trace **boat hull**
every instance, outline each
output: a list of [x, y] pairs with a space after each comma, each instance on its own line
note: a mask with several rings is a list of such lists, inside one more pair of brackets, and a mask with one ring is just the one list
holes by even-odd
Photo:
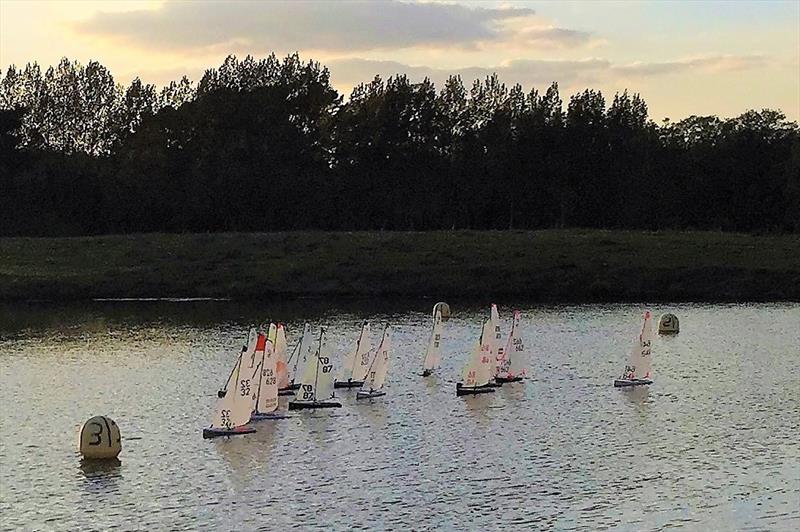
[[641, 385], [647, 385], [652, 384], [653, 380], [643, 379], [614, 379], [614, 387], [629, 387]]
[[253, 413], [251, 416], [251, 421], [272, 420], [284, 419], [288, 419], [290, 417], [276, 412], [272, 412], [270, 413]]
[[290, 410], [313, 409], [326, 408], [339, 408], [342, 406], [341, 403], [330, 401], [312, 402], [308, 402], [290, 401], [288, 408]]
[[519, 376], [511, 377], [498, 377], [500, 376], [496, 377], [496, 382], [501, 384], [506, 383], [519, 382], [523, 380], [523, 377]]
[[203, 429], [202, 435], [204, 439], [209, 439], [224, 436], [234, 436], [254, 433], [257, 431], [253, 428], [245, 426], [241, 427], [238, 427], [234, 429], [225, 429], [207, 428]]
[[361, 387], [364, 381], [334, 381], [334, 388], [348, 388]]
[[487, 393], [492, 393], [495, 391], [493, 386], [487, 385], [476, 387], [464, 387], [459, 383], [457, 383], [456, 388], [456, 395], [458, 396], [473, 395]]
[[278, 391], [278, 395], [281, 396], [292, 396], [296, 394], [296, 390], [288, 388], [286, 388]]
[[485, 385], [479, 388], [497, 388], [502, 387], [503, 384], [504, 383], [498, 380], [494, 380], [496, 381], [491, 381]]
[[358, 391], [356, 395], [356, 399], [367, 399], [384, 396], [387, 394], [381, 391]]

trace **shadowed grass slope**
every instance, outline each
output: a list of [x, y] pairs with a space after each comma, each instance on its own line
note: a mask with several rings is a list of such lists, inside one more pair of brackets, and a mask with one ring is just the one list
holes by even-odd
[[217, 297], [250, 298], [268, 295], [297, 296], [341, 296], [518, 297], [535, 301], [800, 300], [800, 237], [796, 235], [765, 236], [704, 232], [645, 232], [588, 230], [494, 231], [412, 232], [161, 234], [67, 238], [0, 238], [0, 300], [38, 299], [72, 300], [102, 297]]

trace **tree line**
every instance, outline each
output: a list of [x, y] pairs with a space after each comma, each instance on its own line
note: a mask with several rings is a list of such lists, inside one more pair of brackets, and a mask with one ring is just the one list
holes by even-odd
[[563, 101], [556, 82], [542, 92], [504, 84], [495, 74], [466, 84], [454, 75], [438, 90], [429, 79], [414, 84], [403, 74], [359, 84], [346, 100], [330, 85], [330, 72], [316, 61], [303, 62], [296, 53], [279, 60], [274, 54], [262, 59], [229, 57], [217, 68], [208, 69], [196, 85], [185, 77], [158, 90], [136, 79], [125, 88], [97, 61], [84, 65], [66, 59], [43, 72], [36, 63], [9, 68], [0, 81], [0, 235], [84, 235], [141, 232], [261, 231], [311, 229], [338, 230], [532, 229], [562, 227], [800, 232], [800, 128], [777, 110], [748, 111], [737, 117], [696, 116], [657, 125], [649, 118], [647, 104], [638, 94], [618, 93], [609, 102], [600, 91], [586, 89]]

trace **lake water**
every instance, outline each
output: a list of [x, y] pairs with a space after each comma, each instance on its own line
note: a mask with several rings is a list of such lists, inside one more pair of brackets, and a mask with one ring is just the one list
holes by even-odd
[[[345, 303], [299, 302], [269, 305], [222, 302], [100, 302], [71, 306], [0, 305], [0, 527], [7, 529], [73, 530], [119, 526], [126, 529], [306, 529], [489, 530], [493, 529], [600, 530], [798, 530], [800, 521], [800, 304], [649, 306], [655, 316], [672, 311], [682, 320], [679, 336], [657, 338], [653, 347], [654, 385], [627, 391], [613, 388], [641, 322], [644, 305], [521, 307], [531, 379], [482, 396], [456, 398], [454, 386], [487, 308], [455, 304], [443, 338], [443, 366], [435, 378], [419, 378], [421, 355], [428, 338], [431, 302]], [[380, 323], [392, 323], [394, 344], [386, 398], [356, 403], [354, 391], [337, 390], [343, 409], [293, 412], [290, 419], [258, 422], [256, 434], [229, 439], [202, 440], [217, 394], [244, 340], [248, 325], [270, 319], [286, 321], [291, 348], [304, 321], [328, 326], [339, 358], [354, 339], [363, 318], [371, 318], [376, 342]], [[109, 415], [120, 425], [123, 442], [120, 465], [104, 468], [81, 466], [75, 438], [80, 424], [93, 415]], [[499, 305], [507, 334], [512, 306]]]

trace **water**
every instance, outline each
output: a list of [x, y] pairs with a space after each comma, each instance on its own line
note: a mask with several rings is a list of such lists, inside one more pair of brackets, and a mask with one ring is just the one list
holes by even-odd
[[[623, 367], [644, 306], [523, 307], [523, 332], [534, 378], [483, 396], [456, 398], [454, 387], [470, 344], [479, 335], [481, 309], [453, 304], [454, 317], [445, 326], [442, 368], [436, 378], [419, 378], [421, 355], [428, 336], [430, 301], [334, 305], [317, 302], [257, 306], [228, 302], [101, 302], [77, 306], [0, 306], [0, 389], [3, 395], [0, 431], [0, 528], [66, 530], [117, 527], [143, 529], [280, 529], [297, 525], [305, 529], [452, 529], [657, 530], [674, 527], [695, 530], [798, 530], [800, 521], [800, 304], [650, 306], [656, 317], [667, 310], [680, 316], [681, 334], [657, 338], [654, 347], [655, 385], [626, 392], [610, 386]], [[290, 346], [297, 340], [303, 318], [329, 325], [339, 357], [357, 335], [361, 318], [372, 318], [377, 343], [378, 321], [394, 325], [394, 344], [386, 398], [356, 404], [354, 391], [337, 390], [343, 409], [295, 413], [291, 419], [259, 422], [256, 434], [230, 439], [202, 440], [201, 429], [208, 424], [217, 389], [223, 382], [246, 335], [247, 324], [271, 317], [287, 321]], [[122, 429], [121, 465], [103, 468], [81, 467], [75, 437], [80, 423], [100, 413], [113, 417]], [[507, 333], [511, 308], [500, 305]]]

